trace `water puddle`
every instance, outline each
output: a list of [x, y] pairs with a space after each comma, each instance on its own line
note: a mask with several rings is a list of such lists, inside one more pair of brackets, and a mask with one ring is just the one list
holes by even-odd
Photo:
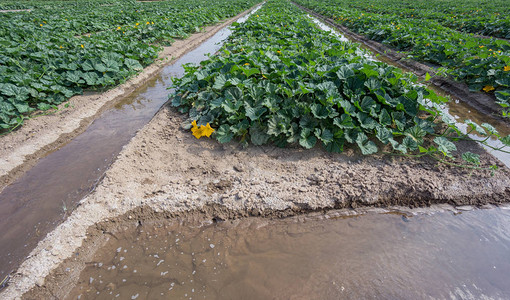
[[[12, 271], [47, 233], [64, 220], [82, 198], [92, 191], [99, 180], [118, 154], [140, 128], [147, 124], [162, 105], [167, 101], [172, 77], [181, 77], [184, 72], [182, 65], [188, 63], [197, 63], [208, 58], [205, 54], [218, 51], [223, 40], [231, 34], [230, 29], [224, 28], [194, 50], [189, 52], [174, 63], [164, 68], [160, 74], [92, 123], [86, 131], [61, 148], [43, 158], [18, 180], [4, 189], [0, 195], [0, 280]], [[249, 16], [245, 15], [237, 21], [244, 22]]]
[[97, 251], [94, 258], [82, 272], [68, 299], [340, 299], [426, 299], [510, 299], [510, 210], [492, 209], [470, 211], [455, 215], [450, 212], [405, 215], [397, 213], [378, 214], [374, 213], [347, 217], [331, 211], [325, 216], [302, 216], [279, 220], [253, 218], [215, 223], [200, 227], [163, 221], [132, 228], [116, 235], [118, 240], [112, 238], [105, 246]]

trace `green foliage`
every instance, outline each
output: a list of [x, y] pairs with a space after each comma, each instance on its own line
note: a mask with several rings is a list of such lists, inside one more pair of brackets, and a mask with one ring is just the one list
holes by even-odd
[[469, 164], [475, 165], [476, 166], [480, 166], [480, 156], [477, 154], [476, 154], [469, 152], [464, 152], [462, 155], [462, 159]]
[[[361, 35], [384, 44], [396, 50], [406, 53], [410, 58], [430, 64], [443, 70], [457, 80], [466, 83], [472, 91], [480, 91], [494, 95], [496, 101], [503, 109], [503, 114], [508, 115], [510, 104], [510, 42], [506, 40], [474, 36], [472, 33], [488, 35], [508, 39], [510, 38], [510, 6], [508, 1], [485, 2], [482, 9], [480, 0], [472, 0], [459, 2], [451, 0], [413, 1], [377, 0], [296, 0], [297, 3], [335, 20], [338, 23]], [[430, 80], [430, 75], [426, 75], [426, 80]]]
[[154, 61], [162, 45], [168, 45], [176, 38], [184, 38], [205, 26], [233, 16], [257, 3], [257, 0], [220, 0], [212, 2], [204, 0], [183, 0], [142, 3], [130, 1], [93, 0], [95, 1], [30, 1], [23, 4], [18, 2], [0, 4], [4, 9], [29, 8], [34, 10], [27, 12], [0, 13], [0, 96], [0, 129], [8, 130], [20, 125], [29, 114], [36, 110], [47, 110], [88, 89], [99, 89], [116, 85], [126, 80]]
[[433, 108], [426, 112], [420, 110], [425, 99], [438, 103], [443, 100], [430, 91], [416, 85], [416, 78], [403, 73], [398, 69], [370, 59], [354, 44], [342, 42], [334, 35], [320, 29], [300, 10], [286, 1], [269, 1], [262, 9], [244, 23], [235, 25], [233, 32], [218, 54], [201, 63], [200, 67], [187, 66], [186, 73], [182, 78], [174, 80], [173, 104], [181, 111], [189, 114], [189, 122], [195, 120], [200, 124], [209, 123], [217, 129], [213, 136], [220, 142], [230, 142], [234, 137], [245, 143], [259, 145], [271, 143], [281, 146], [296, 144], [309, 149], [320, 143], [329, 151], [341, 152], [345, 143], [356, 145], [363, 154], [377, 153], [378, 147], [371, 137], [401, 153], [416, 151], [426, 135], [434, 132], [433, 119], [438, 112]]

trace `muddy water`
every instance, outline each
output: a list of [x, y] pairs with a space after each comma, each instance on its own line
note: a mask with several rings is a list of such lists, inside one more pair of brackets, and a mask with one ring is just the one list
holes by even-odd
[[404, 215], [393, 213], [344, 217], [333, 211], [324, 216], [308, 217], [304, 216], [272, 221], [254, 218], [239, 221], [216, 223], [200, 227], [167, 223], [145, 224], [116, 235], [120, 240], [111, 239], [95, 256], [81, 274], [78, 285], [74, 287], [68, 299], [337, 299], [428, 299], [510, 299], [510, 210], [492, 209], [470, 211], [455, 215], [450, 212]]
[[[0, 192], [0, 280], [16, 268], [21, 261], [41, 239], [70, 213], [80, 200], [90, 192], [121, 150], [142, 126], [148, 123], [161, 106], [168, 100], [168, 88], [171, 84], [171, 78], [182, 76], [184, 71], [181, 65], [187, 63], [198, 63], [208, 57], [204, 54], [216, 52], [221, 47], [220, 43], [232, 32], [226, 27], [201, 45], [201, 46], [182, 57], [173, 64], [163, 69], [159, 76], [146, 84], [92, 123], [88, 129], [63, 147], [43, 158], [21, 178]], [[246, 15], [237, 22], [246, 21]]]

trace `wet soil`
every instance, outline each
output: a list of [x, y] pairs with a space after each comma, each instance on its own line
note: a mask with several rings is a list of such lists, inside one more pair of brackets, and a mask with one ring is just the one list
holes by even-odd
[[508, 119], [502, 117], [502, 108], [496, 102], [495, 97], [486, 93], [469, 91], [467, 84], [453, 80], [452, 78], [439, 76], [434, 76], [436, 74], [435, 69], [423, 63], [406, 58], [406, 54], [394, 50], [378, 42], [369, 39], [353, 32], [346, 27], [335, 22], [331, 19], [317, 13], [305, 7], [293, 2], [298, 7], [332, 27], [337, 29], [346, 37], [352, 41], [360, 43], [372, 51], [384, 57], [394, 65], [411, 72], [424, 79], [426, 73], [429, 73], [433, 78], [428, 82], [433, 84], [449, 94], [471, 106], [481, 113], [488, 115], [495, 119], [508, 123]]

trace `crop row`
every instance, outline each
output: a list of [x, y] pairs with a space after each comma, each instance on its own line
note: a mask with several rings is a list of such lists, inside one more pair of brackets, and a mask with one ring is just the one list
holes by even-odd
[[[56, 11], [56, 10], [63, 9], [71, 5], [75, 7], [80, 7], [84, 6], [95, 7], [99, 6], [112, 5], [117, 3], [120, 1], [110, 0], [85, 0], [81, 1], [67, 0], [26, 0], [22, 1], [10, 0], [3, 0], [0, 4], [0, 10], [12, 10], [35, 9], [48, 9]], [[122, 2], [127, 2], [134, 3], [136, 0], [128, 0]]]
[[420, 61], [431, 63], [437, 66], [446, 68], [447, 72], [459, 81], [467, 83], [470, 89], [474, 91], [483, 91], [494, 95], [498, 103], [503, 107], [510, 107], [510, 42], [504, 40], [480, 38], [445, 27], [435, 21], [425, 19], [421, 20], [401, 17], [397, 11], [393, 14], [380, 14], [345, 8], [342, 0], [328, 0], [324, 1], [312, 0], [297, 0], [296, 2], [323, 15], [331, 18], [355, 32], [363, 35], [370, 39], [380, 42], [405, 53], [410, 57]]
[[[257, 0], [218, 0], [213, 3], [205, 0], [177, 0], [170, 2], [149, 3], [147, 7], [142, 8], [140, 3], [122, 2], [112, 8], [99, 6], [100, 1], [84, 4], [77, 5], [70, 1], [67, 6], [55, 11], [44, 9], [36, 9], [30, 12], [6, 13], [0, 15], [0, 107], [0, 128], [8, 129], [20, 124], [26, 114], [37, 109], [46, 110], [87, 89], [94, 89], [112, 86], [124, 81], [138, 72], [145, 66], [153, 62], [161, 48], [160, 44], [169, 44], [173, 38], [183, 38], [204, 26], [235, 15], [257, 3]], [[85, 36], [83, 32], [97, 31]]]
[[412, 1], [378, 0], [353, 0], [351, 1], [342, 1], [341, 6], [352, 9], [352, 8], [371, 13], [398, 15], [402, 18], [423, 19], [429, 19], [437, 21], [442, 25], [459, 31], [501, 38], [510, 39], [510, 6], [507, 0], [499, 0], [482, 3], [480, 0], [468, 0], [464, 1], [446, 0]]
[[[357, 44], [341, 41], [337, 36], [319, 29], [301, 10], [287, 1], [279, 0], [270, 0], [253, 16], [244, 23], [235, 25], [233, 32], [217, 55], [212, 56], [198, 66], [188, 65], [184, 77], [174, 80], [175, 92], [171, 95], [173, 106], [189, 116], [187, 123], [196, 138], [211, 135], [221, 143], [236, 139], [242, 143], [259, 145], [270, 143], [280, 146], [298, 144], [307, 149], [321, 143], [328, 151], [342, 152], [344, 144], [354, 144], [365, 154], [375, 153], [379, 147], [388, 147], [402, 153], [414, 151], [424, 144], [426, 136], [434, 134], [436, 125], [433, 121], [438, 114], [437, 109], [425, 107], [424, 103], [440, 103], [443, 99], [425, 88], [416, 85], [416, 77], [384, 63], [372, 60]], [[444, 137], [436, 137], [428, 150], [448, 154], [456, 147]], [[375, 137], [380, 145], [376, 145], [370, 137]]]

